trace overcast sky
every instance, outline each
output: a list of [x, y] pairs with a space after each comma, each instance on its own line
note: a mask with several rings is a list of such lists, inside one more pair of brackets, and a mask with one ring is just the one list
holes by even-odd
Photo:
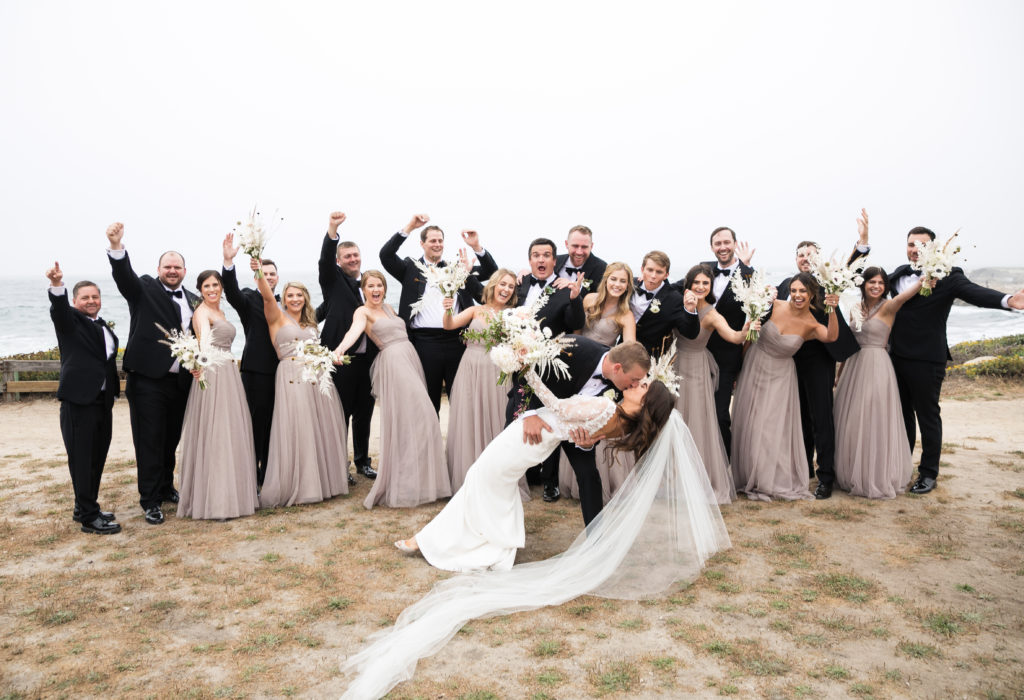
[[[428, 212], [453, 241], [461, 228], [476, 228], [500, 264], [520, 267], [530, 238], [547, 235], [561, 244], [569, 227], [582, 222], [594, 229], [596, 254], [637, 264], [645, 251], [660, 247], [674, 259], [672, 278], [708, 255], [707, 237], [714, 227], [728, 224], [757, 247], [754, 263], [769, 267], [790, 264], [796, 241], [817, 238], [827, 251], [852, 245], [859, 208], [870, 212], [876, 262], [889, 267], [904, 261], [905, 233], [913, 225], [926, 225], [945, 235], [962, 226], [968, 267], [1024, 264], [1019, 205], [1024, 187], [1024, 2], [514, 2], [70, 2], [2, 0], [0, 4], [0, 196], [5, 220], [0, 237], [19, 262], [5, 265], [3, 275], [40, 275], [57, 257], [71, 278], [106, 267], [104, 229], [112, 220], [126, 223], [125, 243], [140, 271], [155, 269], [158, 252], [173, 247], [185, 253], [190, 274], [219, 264], [220, 238], [254, 203], [285, 218], [267, 252], [288, 272], [312, 272], [329, 211], [340, 208], [350, 216], [342, 235], [362, 244], [365, 267], [376, 267], [378, 247], [415, 212]], [[415, 255], [420, 249], [410, 241], [401, 252]]]

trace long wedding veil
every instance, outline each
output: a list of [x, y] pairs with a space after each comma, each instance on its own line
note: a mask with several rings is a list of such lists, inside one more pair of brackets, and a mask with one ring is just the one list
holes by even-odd
[[342, 672], [358, 672], [342, 699], [379, 699], [399, 682], [412, 678], [418, 660], [438, 652], [469, 620], [557, 605], [584, 594], [633, 600], [661, 594], [676, 582], [695, 579], [706, 560], [716, 552], [731, 546], [710, 482], [689, 431], [677, 410], [672, 415], [651, 447], [600, 514], [564, 553], [546, 560], [514, 566], [511, 570], [461, 574], [437, 583], [427, 595], [401, 613], [393, 627], [370, 636], [371, 644], [342, 663]]

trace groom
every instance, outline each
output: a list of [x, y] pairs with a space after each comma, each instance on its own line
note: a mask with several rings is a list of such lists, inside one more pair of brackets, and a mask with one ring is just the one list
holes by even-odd
[[[541, 378], [556, 397], [567, 398], [574, 395], [599, 396], [609, 390], [624, 390], [637, 386], [650, 369], [650, 357], [642, 345], [634, 341], [620, 344], [610, 350], [596, 341], [580, 336], [570, 336], [576, 343], [562, 351], [560, 357], [568, 366], [568, 377], [560, 378], [551, 373]], [[579, 434], [575, 443], [564, 440], [561, 445], [575, 474], [579, 487], [581, 508], [585, 525], [590, 523], [603, 508], [601, 479], [596, 467], [592, 436]], [[525, 380], [520, 373], [509, 394], [506, 421], [511, 422], [518, 411], [523, 407], [523, 428], [524, 442], [537, 445], [542, 439], [542, 432], [552, 428], [535, 413], [542, 405], [540, 399], [531, 394], [525, 408], [520, 405], [526, 385]]]

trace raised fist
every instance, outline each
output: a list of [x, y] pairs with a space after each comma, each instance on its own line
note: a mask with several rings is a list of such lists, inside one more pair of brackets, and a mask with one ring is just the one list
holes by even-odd
[[106, 234], [112, 250], [120, 249], [122, 240], [124, 233], [124, 223], [116, 222], [107, 227]]

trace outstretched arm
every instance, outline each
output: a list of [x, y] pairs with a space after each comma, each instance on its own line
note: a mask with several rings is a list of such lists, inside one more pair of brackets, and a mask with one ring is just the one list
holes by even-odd
[[141, 284], [139, 279], [132, 268], [126, 252], [122, 243], [124, 232], [124, 225], [119, 222], [110, 225], [106, 231], [109, 247], [108, 257], [111, 265], [112, 276], [119, 291], [131, 305], [136, 302], [141, 293]]
[[351, 326], [335, 349], [335, 354], [339, 356], [344, 354], [359, 338], [363, 334], [367, 327], [367, 317], [365, 307], [360, 307], [354, 312]]
[[722, 314], [714, 311], [709, 314], [711, 327], [726, 341], [738, 345], [743, 343], [746, 339], [747, 332], [751, 324], [750, 320], [747, 320], [741, 330], [732, 329]]
[[47, 270], [46, 276], [50, 283], [48, 294], [51, 303], [50, 314], [55, 327], [59, 331], [66, 331], [71, 327], [73, 316], [67, 291], [63, 284], [63, 273], [58, 264], [55, 260], [54, 267]]
[[[473, 319], [478, 307], [472, 306], [454, 315], [450, 315], [446, 313], [442, 315], [442, 322], [444, 330], [454, 330], [468, 325]], [[446, 312], [452, 308], [454, 307], [455, 298], [445, 297], [442, 301], [442, 305]]]

